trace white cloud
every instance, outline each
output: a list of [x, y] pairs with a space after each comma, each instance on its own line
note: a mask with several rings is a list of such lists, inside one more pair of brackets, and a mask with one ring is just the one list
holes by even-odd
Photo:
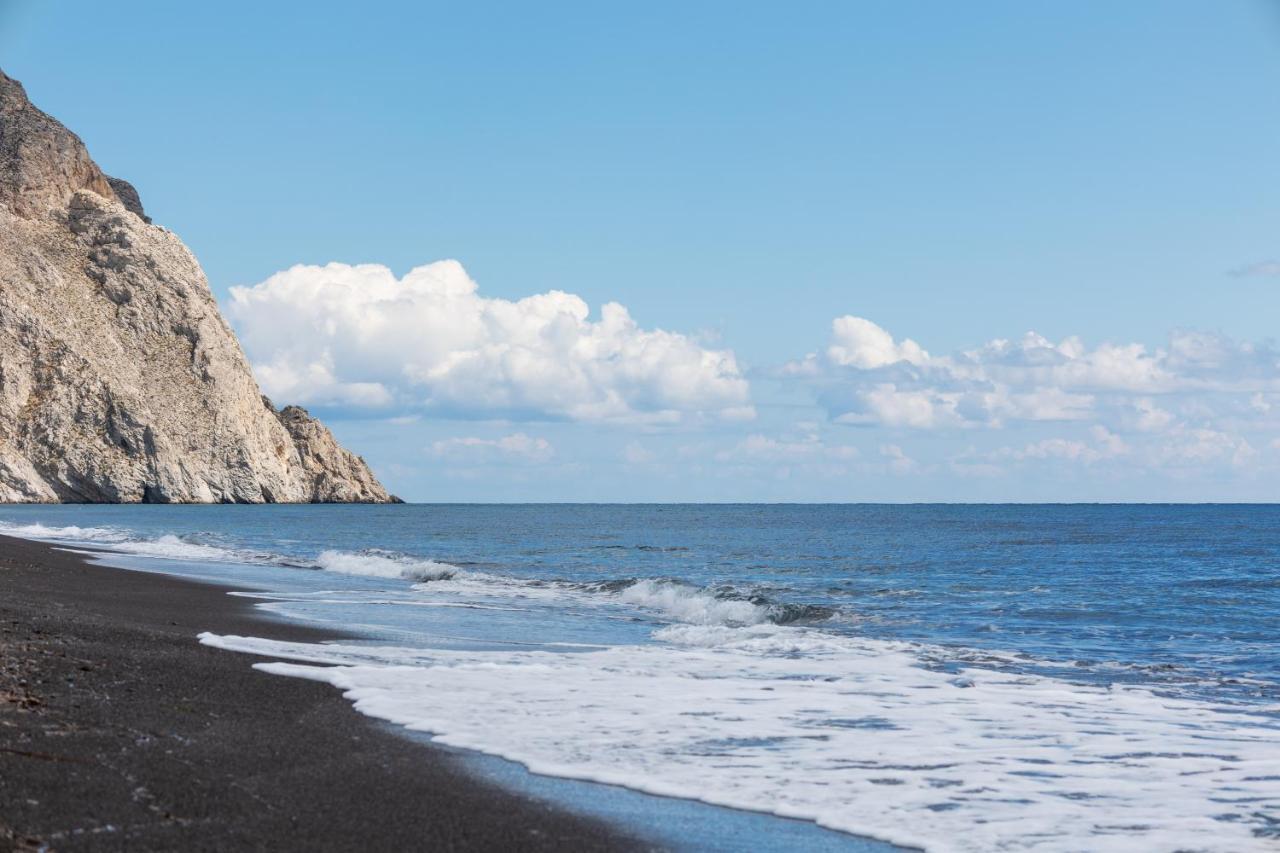
[[433, 442], [428, 451], [432, 456], [453, 461], [480, 462], [517, 459], [529, 462], [545, 462], [554, 455], [554, 449], [550, 442], [543, 438], [529, 436], [523, 433], [515, 433], [495, 439], [476, 437], [456, 437]]
[[1128, 445], [1122, 438], [1101, 425], [1096, 425], [1090, 428], [1090, 433], [1104, 458], [1117, 456], [1128, 453], [1130, 449]]
[[[827, 350], [788, 364], [774, 374], [781, 380], [810, 386], [832, 419], [840, 423], [920, 429], [1002, 427], [1014, 422], [1101, 422], [1151, 432], [1173, 429], [1179, 420], [1154, 398], [1178, 399], [1185, 416], [1198, 407], [1209, 419], [1224, 411], [1266, 414], [1267, 395], [1280, 391], [1280, 353], [1269, 346], [1238, 342], [1217, 333], [1176, 331], [1163, 348], [1151, 349], [1140, 343], [1104, 343], [1091, 347], [1075, 336], [1055, 343], [1031, 331], [1017, 339], [997, 339], [950, 356], [933, 356], [909, 338], [901, 341], [869, 320], [848, 315], [835, 319]], [[1224, 406], [1210, 395], [1244, 395], [1239, 402]]]
[[1019, 448], [1001, 448], [990, 455], [993, 460], [1012, 460], [1017, 461], [1059, 459], [1090, 464], [1126, 453], [1129, 449], [1122, 439], [1101, 426], [1095, 426], [1091, 431], [1093, 442], [1055, 437], [1040, 440]]
[[1065, 421], [1086, 419], [1092, 415], [1095, 399], [1094, 395], [1073, 393], [1054, 387], [1043, 387], [1024, 392], [1012, 392], [1002, 385], [996, 390], [984, 396], [983, 401], [988, 416], [994, 419], [1012, 419], [1034, 421]]
[[1079, 338], [1069, 337], [1056, 344], [1031, 331], [1016, 342], [998, 339], [952, 358], [939, 360], [936, 367], [960, 379], [986, 381], [1022, 387], [1046, 387], [1060, 389], [1157, 391], [1168, 387], [1171, 378], [1156, 355], [1150, 354], [1142, 344], [1117, 345], [1104, 343], [1090, 351]]
[[840, 423], [930, 428], [942, 425], [959, 423], [962, 419], [955, 413], [959, 395], [941, 393], [928, 389], [914, 390], [900, 389], [893, 383], [883, 383], [857, 393], [848, 410], [838, 415], [835, 420]]
[[1173, 414], [1157, 405], [1151, 398], [1140, 398], [1132, 402], [1132, 406], [1136, 413], [1134, 420], [1134, 427], [1138, 430], [1144, 432], [1162, 432], [1174, 423], [1175, 418]]
[[1257, 456], [1257, 450], [1243, 437], [1208, 428], [1177, 429], [1164, 444], [1157, 448], [1154, 454], [1155, 461], [1160, 464], [1173, 467], [1198, 467], [1217, 462], [1225, 462], [1237, 468], [1248, 466]]
[[[1123, 461], [1133, 470], [1178, 472], [1190, 469], [1202, 469], [1216, 465], [1248, 470], [1257, 460], [1259, 453], [1246, 438], [1225, 431], [1203, 427], [1190, 428], [1176, 424], [1163, 434], [1133, 444], [1100, 424], [1089, 428], [1087, 439], [1055, 437], [1042, 439], [1017, 447], [1002, 447], [980, 457], [992, 463], [1027, 462], [1056, 462], [1094, 465], [1098, 463], [1119, 464]], [[970, 464], [972, 452], [955, 460], [962, 464]]]
[[871, 321], [851, 315], [846, 315], [833, 320], [831, 341], [827, 349], [827, 356], [832, 363], [866, 369], [881, 367], [904, 361], [914, 364], [923, 364], [930, 356], [913, 341], [908, 339], [897, 344], [889, 333]]
[[574, 295], [555, 290], [514, 301], [479, 296], [477, 286], [457, 261], [442, 261], [413, 269], [400, 280], [381, 264], [297, 266], [276, 274], [256, 286], [232, 288], [229, 310], [265, 392], [283, 402], [420, 406], [454, 416], [515, 416], [596, 421], [676, 422], [694, 416], [742, 420], [754, 417], [748, 386], [731, 351], [707, 349], [685, 334], [639, 328], [622, 305], [608, 302], [593, 321], [587, 303]]
[[267, 395], [290, 403], [333, 403], [367, 407], [387, 406], [393, 399], [391, 391], [380, 382], [344, 382], [335, 377], [332, 354], [328, 350], [317, 353], [313, 360], [305, 362], [278, 357], [270, 363], [253, 364], [255, 374]]

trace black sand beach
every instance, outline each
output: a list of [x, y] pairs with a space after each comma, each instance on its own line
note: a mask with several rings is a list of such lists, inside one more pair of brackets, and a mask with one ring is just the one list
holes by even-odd
[[259, 618], [245, 601], [226, 595], [226, 589], [162, 576], [101, 567], [43, 544], [0, 536], [0, 847], [21, 850], [285, 850], [620, 850], [647, 847], [612, 827], [557, 810], [548, 804], [479, 782], [463, 772], [452, 754], [403, 739], [359, 715], [328, 685], [265, 675], [251, 669], [252, 658], [199, 646], [195, 638], [199, 630], [303, 640], [321, 638], [314, 630]]

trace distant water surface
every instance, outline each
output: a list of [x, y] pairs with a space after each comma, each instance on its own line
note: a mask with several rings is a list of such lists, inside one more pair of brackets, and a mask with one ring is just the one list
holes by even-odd
[[205, 643], [275, 657], [267, 671], [328, 681], [345, 690], [364, 713], [436, 735], [443, 742], [520, 761], [537, 772], [810, 819], [829, 827], [937, 850], [1273, 849], [1280, 844], [1280, 506], [408, 505], [404, 506], [0, 507], [0, 532], [111, 548], [132, 565], [252, 585], [265, 606], [289, 616], [358, 628], [366, 641], [316, 646], [207, 635]]

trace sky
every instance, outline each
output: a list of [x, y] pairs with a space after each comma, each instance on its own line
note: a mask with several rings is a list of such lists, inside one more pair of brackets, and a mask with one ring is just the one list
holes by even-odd
[[1280, 3], [1274, 0], [1074, 2], [541, 3], [175, 3], [0, 0], [0, 68], [24, 82], [34, 102], [79, 133], [104, 170], [135, 183], [150, 214], [193, 248], [269, 396], [316, 412], [403, 498], [434, 501], [1203, 501], [1280, 500]]

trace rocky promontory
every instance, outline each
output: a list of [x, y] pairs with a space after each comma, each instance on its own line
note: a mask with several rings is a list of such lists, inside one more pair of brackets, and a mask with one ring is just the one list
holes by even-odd
[[326, 427], [296, 406], [278, 410], [262, 395], [235, 336], [223, 318], [198, 262], [175, 234], [151, 222], [135, 189], [126, 181], [104, 174], [75, 134], [31, 104], [21, 84], [0, 72], [0, 502], [387, 502], [393, 500], [361, 459], [340, 446]]

